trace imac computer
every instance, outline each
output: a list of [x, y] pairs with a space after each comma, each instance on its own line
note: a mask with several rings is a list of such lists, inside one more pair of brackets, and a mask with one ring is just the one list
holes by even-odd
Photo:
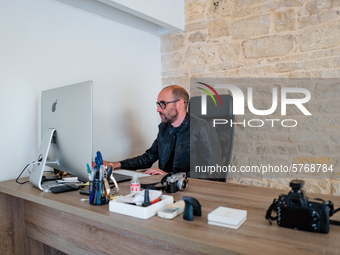
[[79, 83], [61, 87], [43, 91], [41, 95], [41, 143], [36, 161], [31, 172], [29, 180], [32, 184], [41, 190], [48, 191], [51, 186], [55, 186], [50, 182], [42, 183], [42, 178], [44, 171], [45, 165], [64, 172], [77, 176], [79, 180], [88, 181], [87, 168], [87, 164], [91, 165], [92, 159], [92, 81], [87, 81]]

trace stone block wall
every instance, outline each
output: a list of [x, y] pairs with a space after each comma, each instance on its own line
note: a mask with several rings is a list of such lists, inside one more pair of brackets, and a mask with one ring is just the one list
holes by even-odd
[[[185, 0], [185, 32], [168, 35], [161, 38], [162, 67], [162, 85], [178, 84], [189, 90], [190, 78], [264, 78], [305, 78], [309, 79], [326, 78], [340, 78], [340, 0], [334, 0]], [[313, 99], [308, 104], [308, 108], [314, 115], [309, 117], [300, 116], [298, 127], [292, 131], [278, 128], [267, 130], [245, 127], [236, 127], [232, 164], [252, 165], [258, 162], [278, 164], [278, 162], [331, 164], [340, 171], [340, 84], [335, 81], [327, 87], [316, 84], [309, 87]], [[340, 195], [340, 178], [307, 178], [305, 187], [306, 191]], [[265, 179], [247, 178], [235, 178], [231, 177], [228, 182], [289, 189], [289, 178], [269, 178]], [[270, 94], [269, 103], [264, 109], [268, 109], [271, 103]]]

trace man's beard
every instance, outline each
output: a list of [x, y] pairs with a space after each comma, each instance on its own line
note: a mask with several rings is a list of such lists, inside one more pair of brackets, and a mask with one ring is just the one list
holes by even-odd
[[171, 109], [171, 111], [170, 111], [166, 114], [160, 113], [160, 116], [162, 116], [165, 118], [161, 118], [162, 122], [165, 123], [172, 123], [177, 120], [178, 114], [178, 112], [176, 108], [175, 109]]

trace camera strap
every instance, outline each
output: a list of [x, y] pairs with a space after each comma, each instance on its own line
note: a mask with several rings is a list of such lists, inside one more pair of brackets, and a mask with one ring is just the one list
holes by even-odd
[[167, 186], [167, 181], [166, 183], [167, 177], [168, 177], [172, 175], [174, 173], [169, 173], [167, 174], [162, 178], [160, 182], [151, 183], [147, 184], [141, 184], [141, 188], [145, 189], [154, 190], [164, 190]]
[[268, 210], [267, 211], [265, 218], [266, 218], [269, 222], [271, 226], [272, 224], [271, 220], [277, 220], [278, 217], [276, 216], [277, 217], [272, 217], [271, 214], [273, 210], [276, 212], [277, 212], [277, 206], [278, 200], [276, 199], [274, 199], [272, 204], [270, 206]]
[[[330, 210], [329, 215], [330, 218], [332, 216], [340, 210], [340, 208], [334, 209], [334, 205], [331, 201], [327, 201], [326, 203]], [[332, 225], [335, 225], [340, 226], [340, 221], [330, 220], [330, 222], [328, 222]], [[325, 201], [321, 199], [320, 199], [316, 199], [318, 200]]]

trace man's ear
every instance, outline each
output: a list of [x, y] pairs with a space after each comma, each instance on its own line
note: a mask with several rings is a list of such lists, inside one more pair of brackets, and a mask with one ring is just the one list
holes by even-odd
[[182, 110], [185, 106], [184, 100], [182, 99], [180, 99], [180, 102], [179, 100], [177, 106], [178, 104], [178, 110]]

